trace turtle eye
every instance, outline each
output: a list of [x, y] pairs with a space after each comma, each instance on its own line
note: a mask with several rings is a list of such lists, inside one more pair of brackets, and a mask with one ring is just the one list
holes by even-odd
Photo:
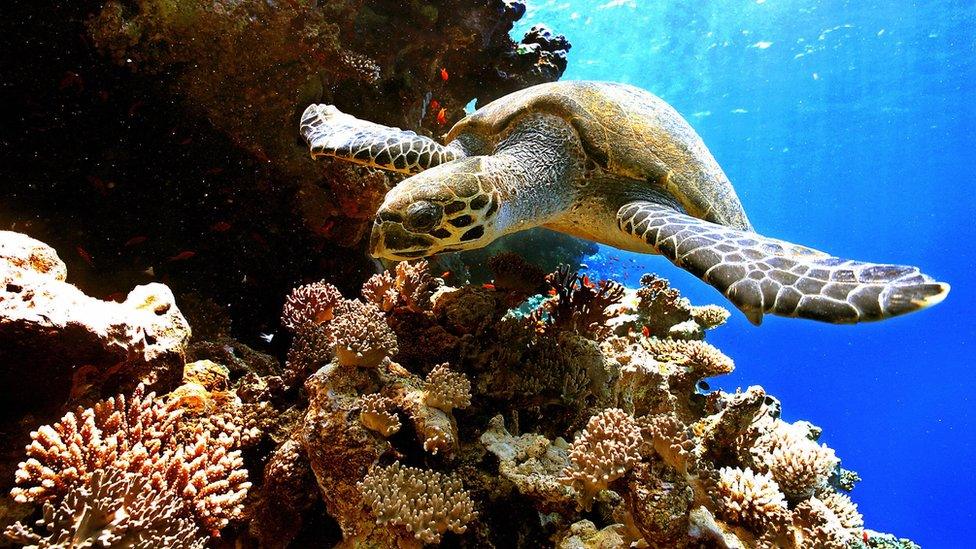
[[410, 205], [405, 212], [405, 220], [404, 224], [405, 228], [414, 232], [426, 232], [432, 229], [439, 224], [443, 216], [443, 211], [441, 207], [428, 201], [418, 201]]

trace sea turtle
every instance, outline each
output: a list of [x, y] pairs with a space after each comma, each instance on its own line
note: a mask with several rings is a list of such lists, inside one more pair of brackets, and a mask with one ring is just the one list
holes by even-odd
[[821, 251], [756, 234], [728, 178], [690, 125], [667, 103], [647, 91], [628, 85], [603, 82], [564, 81], [533, 86], [497, 99], [458, 122], [445, 137], [445, 146], [418, 134], [357, 119], [329, 105], [313, 104], [304, 111], [300, 129], [314, 157], [329, 156], [410, 176], [390, 191], [376, 214], [370, 240], [371, 255], [398, 261], [484, 246], [503, 235], [540, 226], [626, 250], [660, 254], [720, 291], [757, 326], [765, 313], [843, 323], [884, 319], [939, 303], [950, 287], [921, 273], [918, 268], [839, 259]]

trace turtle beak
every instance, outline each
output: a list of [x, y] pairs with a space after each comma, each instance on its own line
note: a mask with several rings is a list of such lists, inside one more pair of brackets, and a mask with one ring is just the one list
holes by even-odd
[[372, 257], [380, 259], [401, 260], [415, 259], [433, 254], [434, 241], [431, 237], [410, 232], [404, 229], [399, 222], [383, 221], [378, 218], [374, 223], [370, 237], [369, 252]]

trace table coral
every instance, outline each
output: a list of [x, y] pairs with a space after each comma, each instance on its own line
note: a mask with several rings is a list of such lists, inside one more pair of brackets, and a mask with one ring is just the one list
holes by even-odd
[[419, 540], [428, 543], [438, 543], [445, 532], [465, 533], [467, 523], [477, 516], [473, 502], [458, 479], [435, 471], [423, 470], [402, 465], [398, 462], [386, 467], [376, 465], [360, 484], [365, 500], [381, 524], [391, 523], [405, 528]]

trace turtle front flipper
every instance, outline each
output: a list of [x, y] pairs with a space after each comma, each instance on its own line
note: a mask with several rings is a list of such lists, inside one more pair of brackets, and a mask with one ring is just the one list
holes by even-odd
[[421, 136], [412, 131], [389, 127], [362, 120], [341, 112], [334, 105], [312, 104], [304, 112], [301, 119], [300, 131], [309, 146], [312, 157], [329, 156], [372, 167], [408, 174], [414, 174], [434, 166], [466, 156], [460, 144], [444, 146], [427, 137]]
[[756, 325], [760, 324], [763, 314], [804, 318], [833, 323], [852, 323], [885, 319], [918, 310], [939, 303], [948, 294], [949, 286], [921, 273], [917, 267], [876, 264], [838, 258], [817, 250], [708, 222], [679, 212], [668, 206], [647, 201], [639, 201], [625, 204], [618, 210], [616, 220], [620, 230], [643, 242], [678, 266], [692, 273], [719, 290]]

